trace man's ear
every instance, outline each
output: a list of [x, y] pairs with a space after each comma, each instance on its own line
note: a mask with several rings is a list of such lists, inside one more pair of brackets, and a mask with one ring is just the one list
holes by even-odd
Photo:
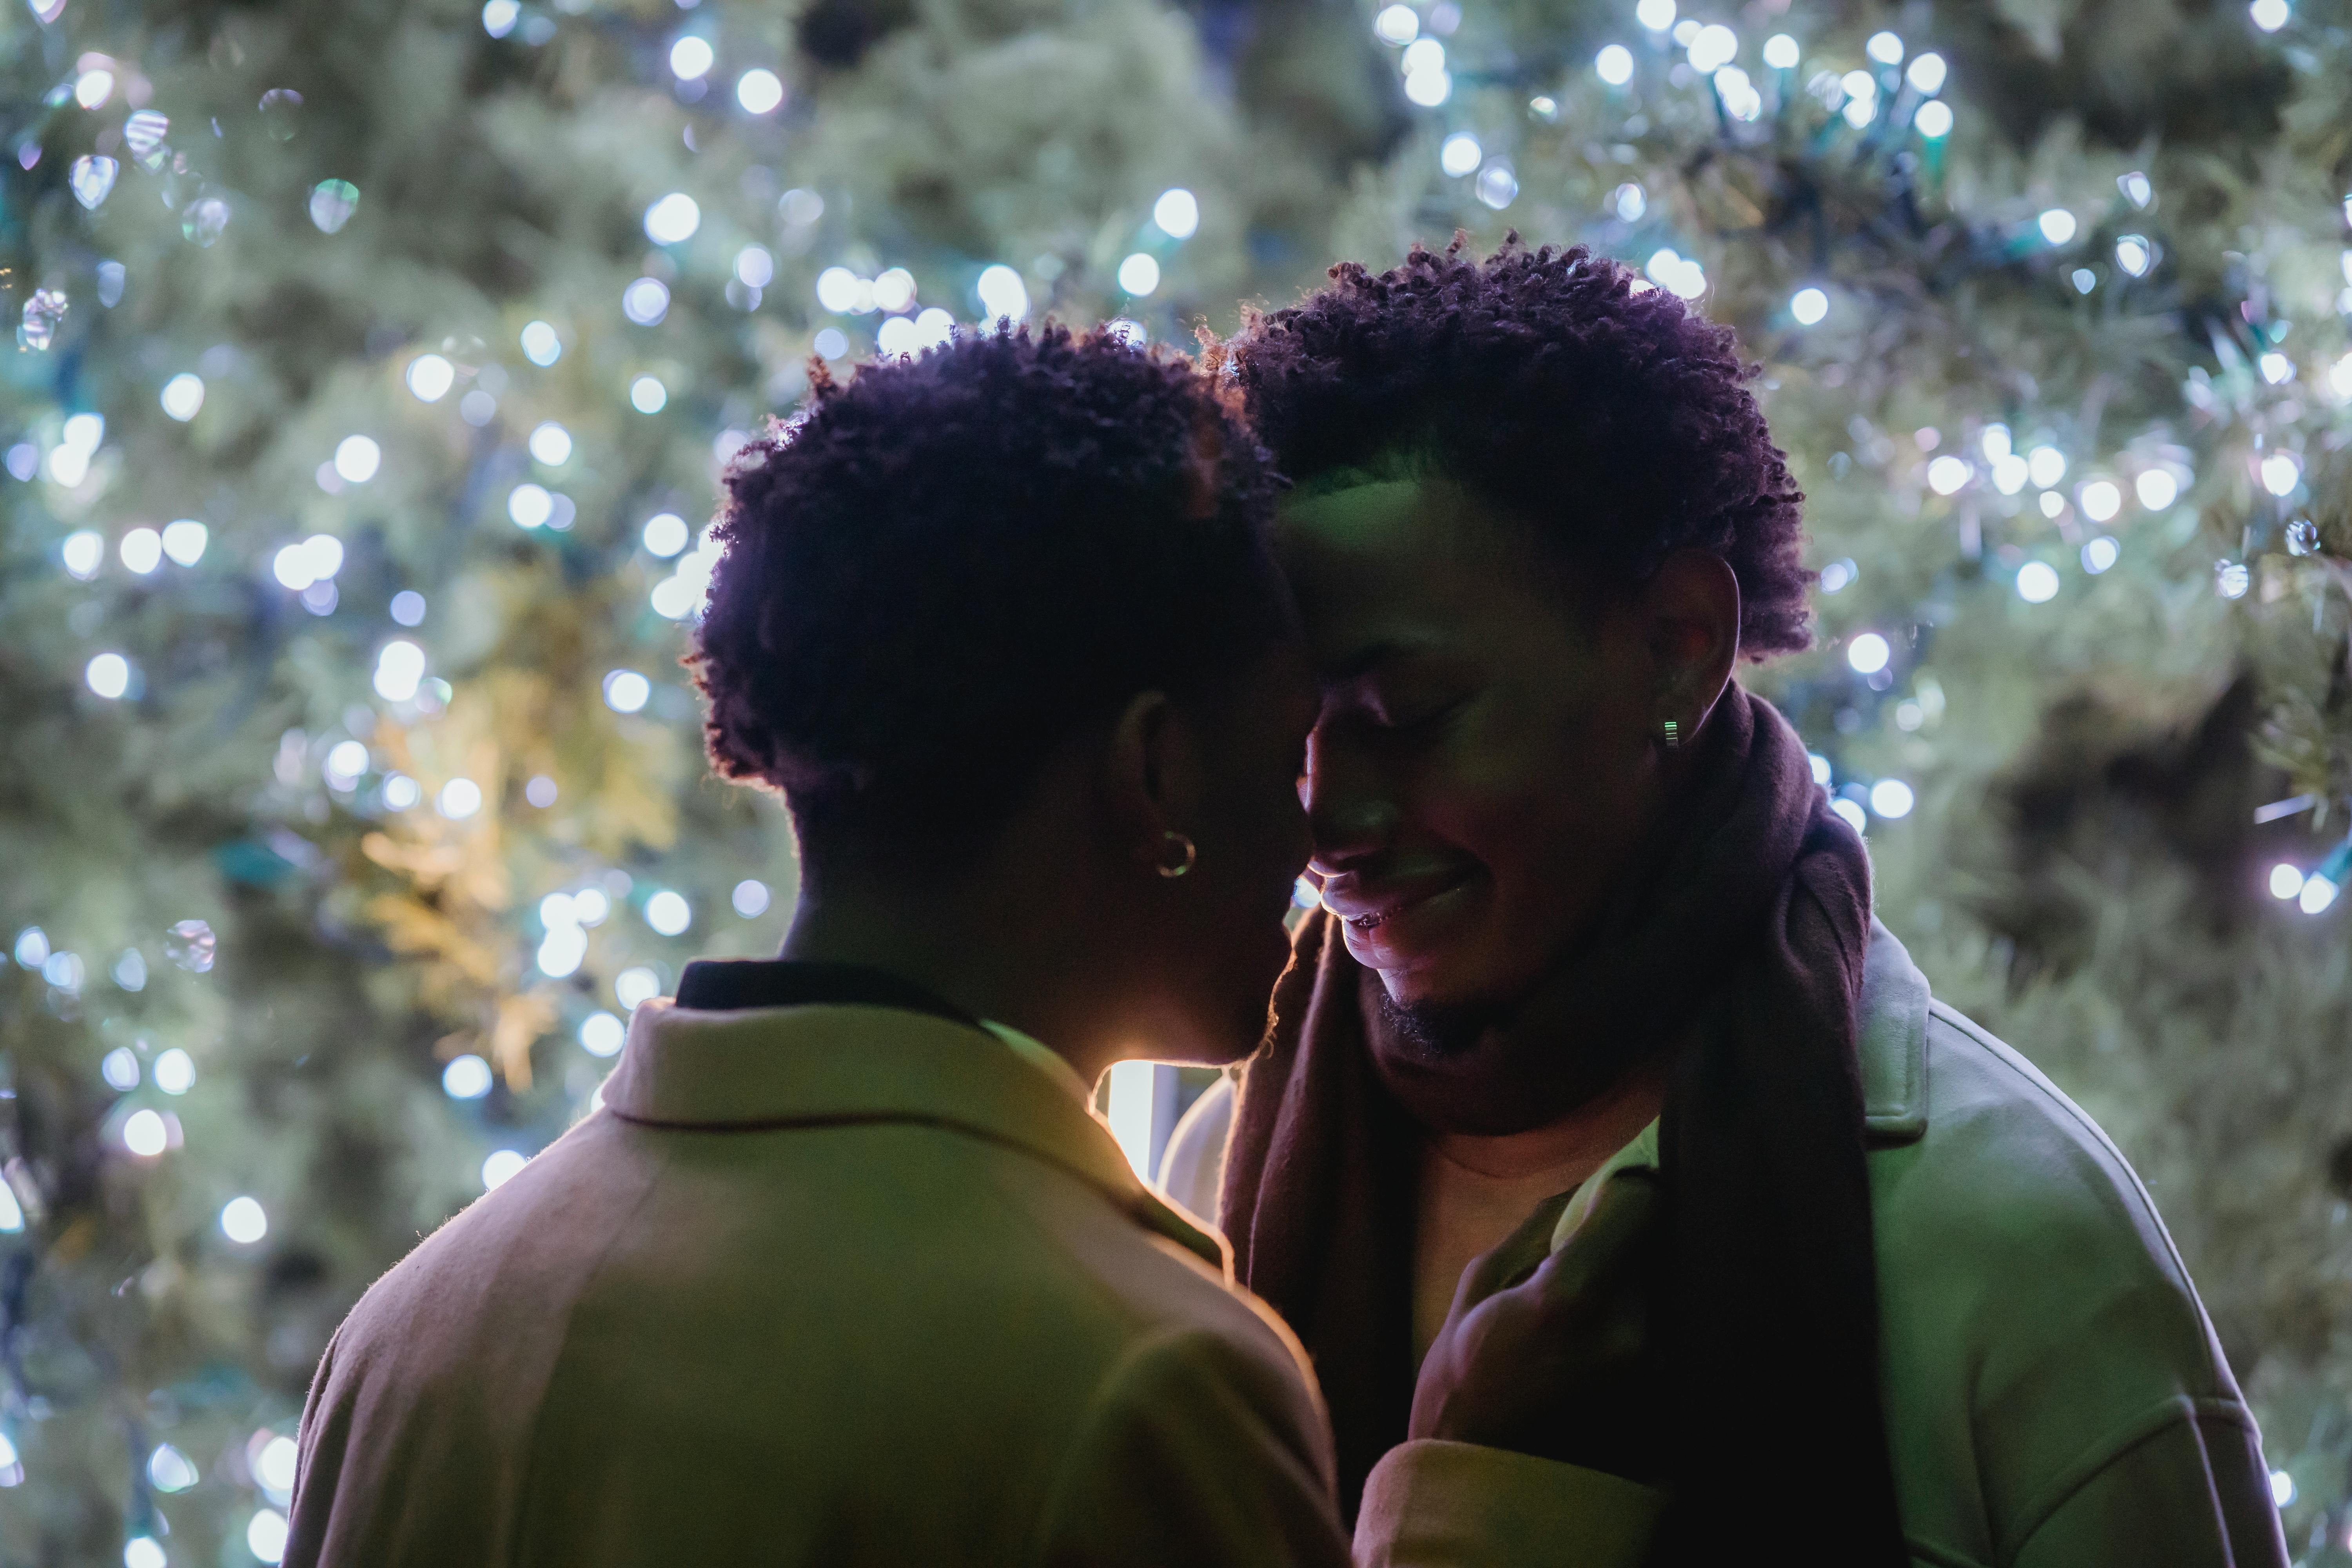
[[1641, 591], [1640, 605], [1648, 633], [1651, 655], [1659, 678], [1654, 722], [1674, 720], [1684, 735], [1695, 734], [1727, 686], [1738, 656], [1741, 600], [1737, 576], [1727, 563], [1711, 552], [1684, 548], [1670, 554]]
[[1155, 866], [1164, 858], [1170, 835], [1192, 836], [1204, 784], [1204, 766], [1195, 729], [1163, 691], [1150, 690], [1136, 694], [1119, 710], [1109, 730], [1103, 780], [1110, 821], [1124, 857]]

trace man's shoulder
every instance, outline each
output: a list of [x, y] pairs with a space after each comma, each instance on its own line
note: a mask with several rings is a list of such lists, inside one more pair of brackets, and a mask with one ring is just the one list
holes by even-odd
[[[1997, 1383], [2006, 1367], [2021, 1377], [2057, 1358], [2105, 1364], [2111, 1390], [2234, 1398], [2238, 1394], [2182, 1259], [2137, 1173], [2096, 1122], [2016, 1050], [1955, 1009], [1937, 1002], [1927, 1020], [1928, 1118], [1918, 1142], [1874, 1154], [1872, 1174], [1889, 1333], [1930, 1341], [1969, 1340], [1965, 1358]], [[2117, 1376], [2128, 1365], [2146, 1374]]]
[[1962, 1239], [2003, 1251], [2091, 1247], [2111, 1264], [2145, 1268], [2186, 1286], [2185, 1272], [2151, 1199], [2126, 1159], [2095, 1121], [2021, 1053], [1954, 1008], [1936, 1001], [1927, 1019], [1927, 1116], [1917, 1142], [1885, 1151], [1873, 1162], [1880, 1205], [1932, 1226], [1937, 1235], [1917, 1238], [1924, 1247], [1948, 1248]]
[[2160, 1267], [2178, 1273], [2180, 1265], [2151, 1200], [2127, 1160], [2097, 1122], [2020, 1052], [1948, 1004], [1933, 1002], [1927, 1021], [1927, 1114], [1913, 1179], [1927, 1178], [1917, 1196], [1932, 1204], [1953, 1203], [1966, 1212], [2060, 1229], [2079, 1238], [2084, 1229], [2106, 1235]]
[[1176, 1242], [1148, 1229], [1098, 1193], [1082, 1184], [1039, 1179], [1021, 1209], [1036, 1225], [1036, 1241], [1065, 1267], [1072, 1299], [1116, 1322], [1123, 1344], [1152, 1340], [1181, 1345], [1211, 1335], [1252, 1359], [1304, 1374], [1308, 1364], [1291, 1332], [1273, 1312], [1202, 1258]]

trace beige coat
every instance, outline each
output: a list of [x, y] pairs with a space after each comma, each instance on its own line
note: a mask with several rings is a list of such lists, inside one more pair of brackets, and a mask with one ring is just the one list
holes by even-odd
[[1331, 1500], [1333, 1459], [1319, 1401], [1296, 1341], [1272, 1314], [1233, 1287], [1223, 1246], [1144, 1190], [1106, 1130], [1060, 1082], [980, 1029], [936, 1016], [875, 1006], [813, 1005], [697, 1013], [658, 1002], [640, 1008], [603, 1108], [435, 1234], [367, 1292], [329, 1347], [306, 1410], [288, 1563], [448, 1568], [475, 1564], [620, 1565], [1339, 1564], [1347, 1561]]
[[[2258, 1433], [2182, 1262], [2137, 1176], [2096, 1125], [2020, 1055], [1932, 997], [1899, 941], [1875, 926], [1866, 970], [1860, 1046], [1882, 1316], [1882, 1386], [1901, 1519], [1915, 1563], [1931, 1568], [2284, 1568], [2286, 1560]], [[1410, 1441], [1389, 1452], [1368, 1480], [1355, 1545], [1363, 1568], [1405, 1568], [1454, 1562], [1601, 1568], [1641, 1562], [1661, 1504], [1657, 1494], [1615, 1478], [1540, 1459], [1449, 1443]], [[1162, 1178], [1179, 1202], [1210, 1203], [1222, 1165], [1232, 1093], [1220, 1084], [1177, 1129]], [[1587, 1190], [1620, 1165], [1655, 1163], [1654, 1133], [1612, 1159]], [[1583, 1207], [1571, 1203], [1556, 1247]]]

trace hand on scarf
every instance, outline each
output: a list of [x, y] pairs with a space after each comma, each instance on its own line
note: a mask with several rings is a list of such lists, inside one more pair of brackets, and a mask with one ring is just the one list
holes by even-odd
[[[1528, 1242], [1549, 1243], [1549, 1222], [1531, 1239], [1527, 1228], [1466, 1268], [1449, 1314], [1423, 1363], [1414, 1396], [1409, 1436], [1482, 1445], [1555, 1459], [1649, 1483], [1658, 1477], [1655, 1407], [1662, 1394], [1648, 1371], [1650, 1253], [1660, 1237], [1661, 1191], [1654, 1171], [1622, 1170], [1607, 1181], [1594, 1207], [1566, 1245], [1527, 1270]], [[1548, 1205], [1542, 1221], [1559, 1212]]]

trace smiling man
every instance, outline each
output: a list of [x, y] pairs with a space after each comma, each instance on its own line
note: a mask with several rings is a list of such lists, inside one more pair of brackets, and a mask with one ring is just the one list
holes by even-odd
[[1360, 1563], [1424, 1563], [1471, 1545], [1487, 1561], [1723, 1563], [1765, 1552], [1832, 1564], [2284, 1564], [2258, 1436], [2191, 1284], [2138, 1180], [2103, 1133], [2022, 1058], [1942, 1005], [1871, 910], [1868, 858], [1812, 780], [1803, 742], [1734, 669], [1809, 644], [1799, 495], [1751, 395], [1730, 333], [1582, 249], [1463, 257], [1459, 243], [1377, 277], [1350, 265], [1305, 304], [1254, 320], [1234, 347], [1252, 418], [1296, 485], [1278, 528], [1325, 692], [1304, 781], [1324, 906], [1302, 928], [1267, 1046], [1181, 1128], [1170, 1166], [1197, 1205], [1216, 1186], [1242, 1277], [1299, 1331], [1328, 1395]]

